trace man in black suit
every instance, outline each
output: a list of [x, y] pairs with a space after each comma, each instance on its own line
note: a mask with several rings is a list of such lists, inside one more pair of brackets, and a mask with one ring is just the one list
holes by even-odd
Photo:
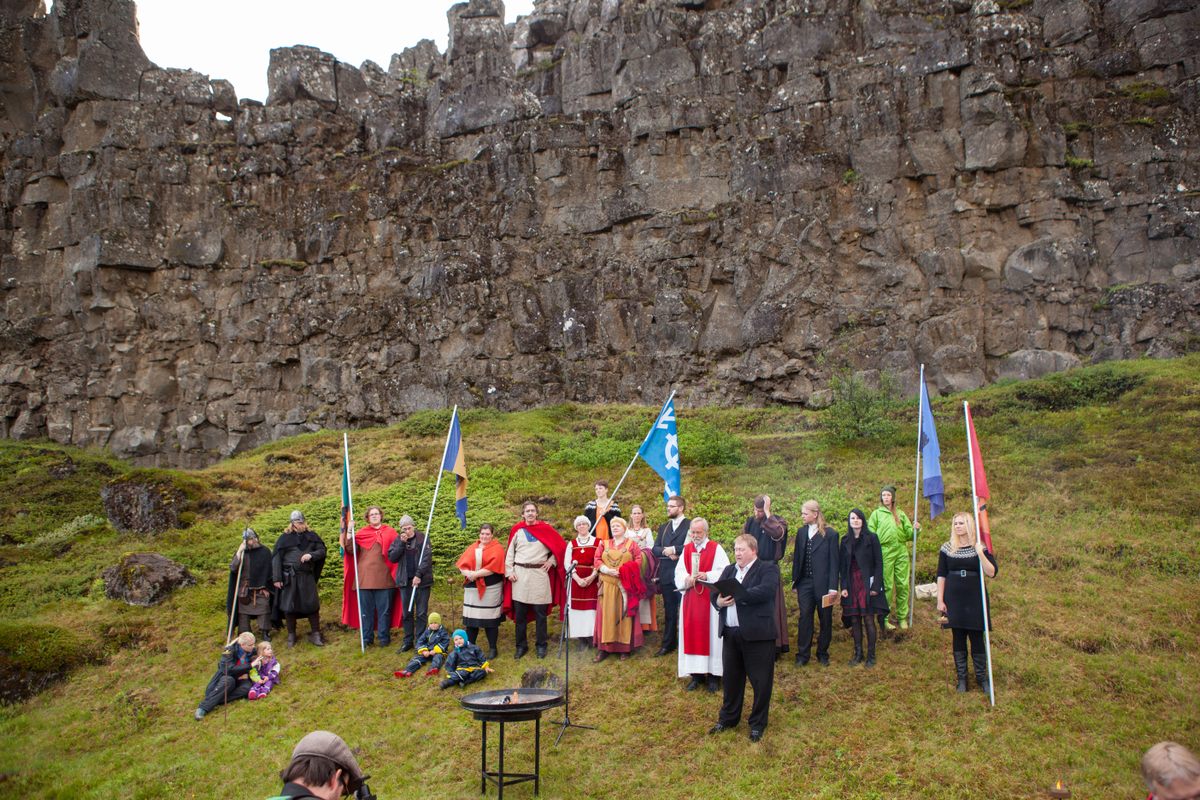
[[678, 495], [669, 498], [667, 505], [668, 520], [659, 528], [652, 550], [653, 555], [659, 560], [658, 581], [664, 609], [664, 623], [661, 636], [661, 645], [655, 655], [664, 656], [676, 650], [678, 639], [678, 620], [681, 597], [675, 586], [675, 566], [687, 542], [690, 520], [684, 516], [686, 501]]
[[837, 594], [839, 577], [839, 543], [837, 533], [826, 524], [817, 501], [809, 500], [802, 505], [802, 525], [797, 532], [793, 563], [793, 587], [797, 593], [799, 612], [796, 665], [805, 666], [810, 658], [813, 635], [813, 615], [815, 611], [819, 622], [819, 632], [817, 642], [817, 659], [822, 666], [829, 666], [828, 651], [832, 635], [832, 606], [822, 606], [822, 597], [830, 593]]
[[775, 618], [775, 604], [780, 582], [778, 564], [757, 559], [757, 540], [752, 536], [742, 533], [734, 541], [735, 564], [728, 565], [720, 579], [735, 578], [741, 585], [741, 591], [732, 597], [712, 591], [711, 602], [719, 613], [719, 630], [722, 637], [723, 678], [724, 694], [718, 720], [708, 733], [713, 734], [733, 728], [740, 722], [744, 703], [745, 681], [749, 679], [753, 692], [753, 703], [748, 717], [750, 742], [759, 742], [767, 725], [773, 683], [777, 626]]

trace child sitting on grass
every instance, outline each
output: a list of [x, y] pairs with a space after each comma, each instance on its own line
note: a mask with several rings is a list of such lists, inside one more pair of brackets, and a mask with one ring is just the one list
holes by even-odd
[[469, 684], [483, 679], [489, 673], [493, 671], [483, 652], [477, 645], [470, 643], [464, 630], [458, 629], [452, 634], [454, 648], [445, 661], [447, 677], [440, 684], [441, 690], [452, 686]]
[[426, 676], [433, 676], [438, 674], [447, 654], [450, 650], [450, 638], [448, 632], [442, 627], [440, 614], [433, 612], [428, 615], [428, 625], [418, 638], [415, 647], [416, 653], [404, 668], [394, 673], [395, 677], [404, 678], [410, 677], [426, 663], [430, 663], [432, 667], [426, 672]]
[[248, 700], [255, 700], [266, 696], [280, 680], [280, 665], [273, 655], [273, 650], [270, 641], [263, 641], [257, 644], [257, 656], [253, 662], [250, 674], [250, 680], [254, 683], [248, 694]]

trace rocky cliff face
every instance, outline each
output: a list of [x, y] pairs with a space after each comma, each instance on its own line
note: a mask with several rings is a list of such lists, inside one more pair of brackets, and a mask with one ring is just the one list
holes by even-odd
[[106, 446], [144, 462], [198, 465], [280, 436], [327, 426], [386, 423], [411, 410], [455, 404], [509, 408], [566, 400], [659, 402], [672, 385], [685, 403], [821, 403], [833, 368], [897, 371], [912, 391], [919, 362], [939, 391], [973, 388], [998, 377], [1038, 375], [1089, 360], [1183, 353], [1200, 341], [1200, 125], [1200, 10], [1185, 0], [539, 0], [534, 15], [506, 28], [498, 0], [474, 0], [451, 8], [448, 53], [425, 43], [379, 65], [350, 66], [307, 46], [273, 51], [267, 104], [238, 100], [229, 83], [150, 64], [137, 43], [135, 9], [128, 0], [64, 0], [43, 14], [37, 0], [16, 0], [0, 11], [2, 226], [0, 230], [0, 434]]

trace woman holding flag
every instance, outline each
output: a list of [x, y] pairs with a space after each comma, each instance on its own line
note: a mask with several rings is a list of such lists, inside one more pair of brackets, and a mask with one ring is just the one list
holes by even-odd
[[380, 647], [390, 646], [392, 628], [401, 626], [402, 615], [395, 582], [396, 564], [388, 559], [387, 552], [398, 534], [391, 526], [384, 524], [382, 508], [372, 505], [367, 511], [368, 524], [351, 535], [341, 534], [340, 543], [345, 553], [343, 563], [344, 579], [342, 624], [361, 629], [363, 647], [373, 646], [377, 629]]
[[[986, 577], [995, 577], [997, 570], [995, 558], [976, 534], [972, 516], [964, 511], [953, 516], [950, 540], [941, 546], [937, 571], [937, 609], [948, 617], [943, 626], [951, 628], [953, 635], [952, 648], [956, 671], [958, 692], [967, 692], [967, 644], [970, 643], [970, 653], [979, 687], [985, 693], [989, 692], [987, 665], [987, 658], [984, 648], [984, 604], [981, 600], [980, 570]], [[988, 616], [990, 630], [990, 612]]]

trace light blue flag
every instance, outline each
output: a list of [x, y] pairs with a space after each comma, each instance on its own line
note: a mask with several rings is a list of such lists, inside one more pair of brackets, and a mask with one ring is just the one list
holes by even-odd
[[920, 387], [920, 406], [921, 426], [920, 449], [922, 461], [922, 494], [930, 502], [930, 519], [935, 518], [945, 510], [944, 486], [940, 464], [940, 449], [926, 387], [923, 380]]
[[680, 463], [675, 412], [672, 400], [668, 400], [660, 412], [651, 431], [637, 453], [664, 481], [664, 503], [673, 495], [680, 494], [681, 480]]

